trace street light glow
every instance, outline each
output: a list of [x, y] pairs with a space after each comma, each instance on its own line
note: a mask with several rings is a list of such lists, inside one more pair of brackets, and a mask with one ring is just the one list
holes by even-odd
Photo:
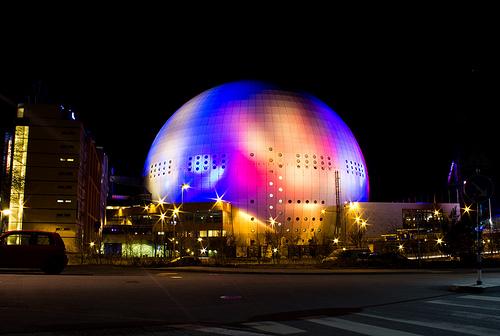
[[469, 213], [471, 210], [471, 206], [469, 206], [465, 205], [464, 212], [465, 213], [469, 214]]

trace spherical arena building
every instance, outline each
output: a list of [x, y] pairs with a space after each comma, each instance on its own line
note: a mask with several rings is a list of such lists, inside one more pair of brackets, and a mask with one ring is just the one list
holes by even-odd
[[[180, 208], [179, 220], [187, 224], [182, 233], [178, 225], [176, 236], [182, 235], [200, 241], [214, 237], [224, 237], [224, 241], [235, 246], [238, 255], [245, 255], [254, 246], [265, 246], [265, 252], [288, 246], [322, 245], [338, 234], [341, 229], [340, 209], [347, 201], [368, 201], [369, 187], [367, 168], [362, 152], [352, 132], [336, 113], [319, 99], [307, 94], [280, 90], [271, 84], [253, 81], [243, 81], [225, 84], [203, 92], [186, 103], [169, 118], [156, 137], [146, 159], [144, 173], [145, 183], [154, 200], [161, 200], [171, 205], [173, 210]], [[211, 210], [220, 209], [223, 218], [212, 228], [205, 222], [197, 220], [196, 212], [202, 220], [208, 213], [198, 210], [203, 204], [210, 205]]]

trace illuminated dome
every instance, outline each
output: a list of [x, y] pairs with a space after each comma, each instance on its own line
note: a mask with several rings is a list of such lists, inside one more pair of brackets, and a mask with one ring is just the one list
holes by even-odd
[[[145, 163], [144, 177], [154, 200], [162, 198], [171, 203], [190, 202], [211, 202], [219, 196], [247, 215], [264, 222], [269, 218], [279, 218], [284, 222], [288, 219], [319, 220], [322, 209], [349, 201], [367, 201], [369, 189], [367, 169], [360, 147], [349, 128], [332, 109], [316, 98], [306, 94], [283, 91], [267, 83], [247, 81], [224, 84], [206, 91], [193, 98], [176, 111], [160, 130], [151, 147]], [[188, 184], [190, 188], [182, 192], [182, 184]]]

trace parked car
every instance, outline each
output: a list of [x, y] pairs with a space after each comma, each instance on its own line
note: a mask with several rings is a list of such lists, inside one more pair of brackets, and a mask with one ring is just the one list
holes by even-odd
[[48, 274], [58, 274], [62, 272], [68, 263], [68, 258], [66, 254], [65, 245], [59, 234], [54, 232], [14, 230], [5, 233], [0, 236], [0, 267], [7, 268], [37, 268]]
[[201, 265], [201, 259], [197, 257], [193, 256], [182, 256], [174, 259], [173, 259], [166, 264], [166, 266], [176, 267], [183, 266], [192, 266]]
[[339, 263], [352, 262], [352, 263], [367, 259], [371, 252], [369, 249], [363, 248], [350, 248], [348, 249], [339, 249], [335, 250], [326, 257], [322, 259], [322, 263], [335, 263], [335, 262]]

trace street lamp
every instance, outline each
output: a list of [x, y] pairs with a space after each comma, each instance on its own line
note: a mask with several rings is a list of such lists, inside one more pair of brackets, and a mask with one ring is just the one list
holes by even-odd
[[181, 186], [181, 206], [183, 203], [183, 196], [184, 190], [186, 190], [190, 188], [190, 185], [186, 183], [183, 183]]
[[162, 236], [161, 239], [162, 248], [163, 254], [164, 259], [165, 257], [165, 236], [164, 225], [164, 221], [166, 216], [165, 213], [161, 212], [160, 213], [161, 229], [161, 233], [159, 232], [158, 234]]

